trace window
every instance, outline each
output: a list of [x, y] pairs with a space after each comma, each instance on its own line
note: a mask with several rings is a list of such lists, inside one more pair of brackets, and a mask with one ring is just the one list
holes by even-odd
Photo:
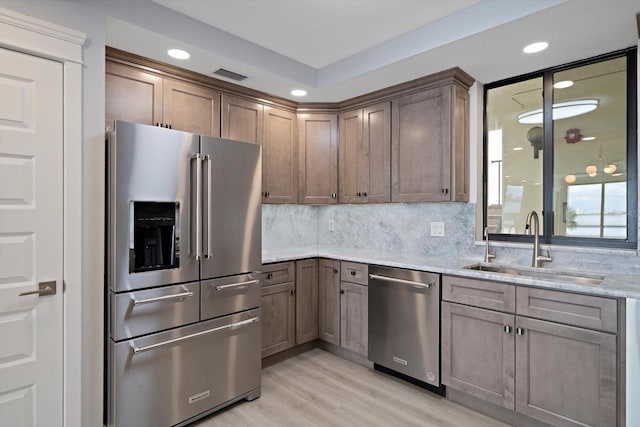
[[541, 240], [547, 243], [637, 248], [637, 205], [636, 78], [636, 48], [495, 83], [485, 86], [484, 189], [484, 226], [488, 227], [492, 240], [528, 241], [532, 237], [523, 235], [526, 215], [534, 209], [541, 215]]

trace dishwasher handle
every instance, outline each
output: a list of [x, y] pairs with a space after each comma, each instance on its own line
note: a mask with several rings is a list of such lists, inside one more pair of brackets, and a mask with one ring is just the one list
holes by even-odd
[[369, 279], [374, 279], [391, 282], [423, 288], [428, 289], [434, 284], [431, 283], [427, 283], [408, 280], [391, 277], [378, 275], [374, 274], [369, 274]]

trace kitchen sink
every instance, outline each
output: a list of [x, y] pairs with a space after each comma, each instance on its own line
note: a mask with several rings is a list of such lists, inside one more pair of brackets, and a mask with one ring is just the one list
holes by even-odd
[[600, 285], [604, 279], [604, 276], [594, 275], [588, 275], [571, 272], [555, 270], [545, 270], [538, 268], [528, 268], [500, 265], [495, 265], [483, 263], [479, 263], [463, 267], [465, 269], [495, 273], [513, 276], [521, 276], [564, 283], [573, 284]]

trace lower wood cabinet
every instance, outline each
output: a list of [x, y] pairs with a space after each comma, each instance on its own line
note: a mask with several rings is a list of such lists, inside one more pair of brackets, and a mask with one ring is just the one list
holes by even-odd
[[318, 338], [318, 259], [308, 259], [306, 260], [296, 261], [296, 344], [301, 344]]
[[441, 311], [442, 337], [442, 370], [443, 384], [500, 406], [513, 409], [515, 396], [515, 374], [514, 370], [515, 344], [513, 333], [507, 333], [505, 328], [510, 325], [513, 330], [514, 319], [513, 315], [447, 302], [443, 302]]
[[367, 265], [324, 259], [320, 259], [319, 264], [319, 338], [334, 345], [338, 345], [355, 352], [366, 356], [368, 352], [368, 308]]
[[343, 281], [340, 285], [340, 345], [345, 348], [366, 356], [368, 352], [368, 287], [365, 285], [355, 284]]
[[[505, 293], [503, 283], [485, 281], [474, 288], [489, 291], [495, 287], [495, 295], [510, 295], [518, 304], [507, 303], [511, 307], [518, 307], [515, 313], [508, 313], [462, 304], [455, 300], [466, 298], [466, 293], [454, 292], [459, 283], [458, 278], [444, 277], [443, 282], [443, 298], [450, 298], [455, 301], [442, 301], [442, 380], [447, 386], [552, 425], [557, 426], [615, 426], [617, 422], [617, 330], [612, 330], [610, 321], [601, 322], [600, 330], [586, 329], [583, 324], [595, 324], [591, 316], [603, 319], [616, 319], [617, 309], [613, 299], [514, 286], [512, 291]], [[537, 308], [540, 319], [520, 315], [520, 311], [531, 313], [532, 307]], [[545, 318], [560, 318], [576, 324], [562, 324]]]
[[261, 301], [262, 309], [262, 357], [266, 357], [287, 349], [295, 345], [295, 302], [294, 289], [295, 287], [293, 282], [287, 282], [285, 283], [262, 287], [262, 297]]
[[335, 345], [340, 345], [340, 261], [325, 259], [319, 259], [319, 311], [318, 315], [319, 325], [319, 339]]
[[307, 259], [305, 260], [262, 265], [262, 357], [269, 356], [292, 347], [318, 338], [318, 259]]

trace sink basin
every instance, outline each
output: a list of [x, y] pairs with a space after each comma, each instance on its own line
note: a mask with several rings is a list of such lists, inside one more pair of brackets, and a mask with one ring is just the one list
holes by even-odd
[[516, 276], [523, 276], [537, 279], [553, 281], [572, 284], [600, 285], [604, 279], [604, 276], [592, 275], [587, 275], [570, 272], [554, 270], [545, 270], [537, 268], [528, 268], [480, 263], [463, 267], [466, 269]]

